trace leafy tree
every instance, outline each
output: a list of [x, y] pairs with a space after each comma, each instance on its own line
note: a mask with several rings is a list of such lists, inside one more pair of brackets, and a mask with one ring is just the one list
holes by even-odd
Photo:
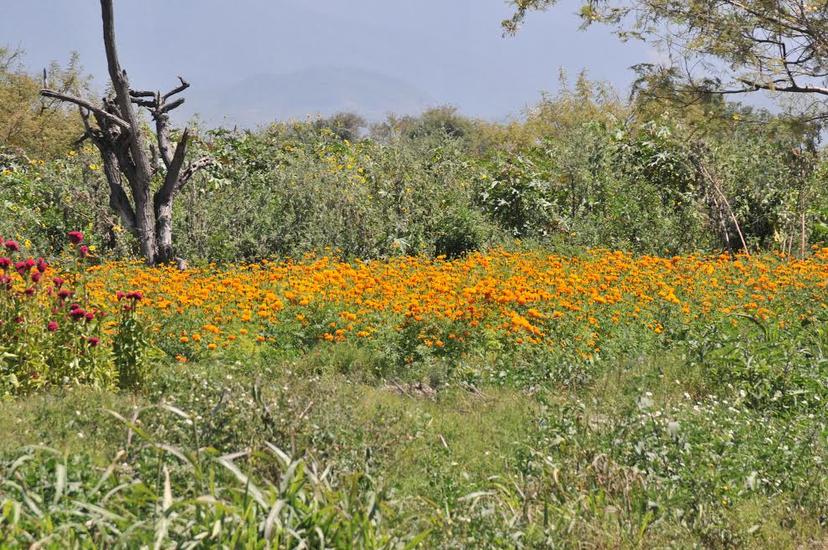
[[313, 127], [318, 130], [327, 129], [331, 131], [342, 140], [355, 141], [361, 138], [362, 129], [367, 127], [367, 123], [365, 119], [357, 114], [349, 112], [339, 112], [325, 118], [320, 118], [314, 121]]
[[82, 133], [82, 127], [76, 113], [71, 112], [52, 101], [45, 101], [38, 95], [44, 79], [48, 86], [64, 93], [71, 93], [82, 96], [88, 94], [89, 78], [83, 75], [78, 55], [74, 53], [65, 67], [53, 62], [42, 76], [36, 77], [25, 71], [22, 62], [23, 52], [0, 47], [0, 145], [36, 159], [52, 158], [63, 155]]
[[387, 141], [394, 136], [402, 136], [409, 139], [416, 139], [443, 136], [450, 138], [463, 140], [469, 138], [474, 129], [475, 122], [459, 113], [457, 108], [452, 106], [441, 106], [428, 109], [416, 116], [409, 115], [398, 117], [392, 115], [385, 121], [372, 127], [372, 137], [382, 141]]
[[[815, 97], [828, 96], [828, 82], [825, 68], [828, 61], [828, 2], [819, 0], [582, 0], [580, 13], [585, 25], [600, 21], [613, 25], [624, 39], [629, 37], [654, 40], [671, 49], [680, 52], [681, 59], [699, 62], [682, 63], [685, 79], [691, 88], [722, 94], [731, 94], [765, 90]], [[512, 18], [503, 22], [506, 32], [515, 32], [529, 11], [550, 9], [558, 0], [514, 0], [515, 12]], [[825, 116], [824, 102], [820, 101], [805, 108], [816, 109], [817, 117]]]

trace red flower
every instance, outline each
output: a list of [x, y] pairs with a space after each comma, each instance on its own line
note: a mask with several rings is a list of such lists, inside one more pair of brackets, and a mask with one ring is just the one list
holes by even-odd
[[53, 278], [53, 282], [56, 288], [60, 289], [64, 283], [65, 282], [62, 278], [58, 277]]
[[21, 261], [14, 264], [15, 269], [21, 277], [25, 276], [25, 275], [29, 270], [29, 268], [24, 261]]
[[0, 257], [0, 268], [4, 271], [6, 271], [12, 264], [10, 258], [6, 257]]
[[142, 292], [138, 291], [132, 291], [134, 292], [129, 292], [126, 296], [127, 298], [137, 302], [142, 300], [143, 296]]
[[88, 312], [86, 312], [84, 316], [86, 320], [87, 321], [91, 321], [95, 319], [95, 313], [90, 311]]
[[39, 271], [35, 271], [31, 274], [31, 278], [33, 282], [37, 283], [41, 280], [42, 274], [43, 273]]
[[78, 250], [80, 258], [85, 258], [88, 256], [89, 252], [89, 248], [85, 245], [81, 245]]
[[10, 251], [15, 252], [19, 251], [20, 248], [18, 243], [13, 240], [9, 240], [5, 242], [5, 248]]
[[100, 343], [100, 339], [96, 337], [91, 337], [87, 338], [87, 340], [92, 347], [96, 347]]
[[55, 332], [58, 330], [59, 326], [57, 322], [55, 321], [50, 321], [47, 326], [47, 330], [50, 332]]
[[4, 288], [8, 289], [11, 288], [11, 278], [7, 275], [4, 275], [0, 276], [0, 288]]
[[78, 245], [83, 241], [84, 237], [83, 233], [79, 231], [70, 231], [67, 235], [70, 241], [74, 245]]
[[69, 297], [72, 296], [73, 292], [67, 289], [63, 289], [58, 292], [58, 295], [59, 299], [64, 300]]
[[38, 258], [37, 263], [37, 269], [40, 273], [44, 273], [48, 267], [48, 263], [42, 258]]
[[116, 293], [116, 297], [118, 301], [119, 301], [126, 297], [126, 293], [122, 291], [117, 291]]
[[75, 321], [85, 318], [86, 314], [86, 311], [79, 307], [78, 308], [72, 309], [70, 311], [70, 315]]
[[36, 290], [34, 287], [30, 287], [25, 290], [24, 293], [27, 296], [31, 296], [35, 294]]

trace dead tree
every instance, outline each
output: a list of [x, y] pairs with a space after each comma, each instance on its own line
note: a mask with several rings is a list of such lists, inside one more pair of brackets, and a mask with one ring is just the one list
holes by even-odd
[[[707, 204], [713, 225], [717, 227], [722, 244], [730, 254], [739, 251], [750, 256], [749, 249], [740, 225], [720, 182], [708, 169], [703, 159], [703, 155], [698, 151], [691, 154], [691, 161], [699, 176], [704, 198]], [[738, 247], [734, 242], [737, 236], [739, 241]]]
[[[79, 109], [86, 131], [81, 140], [88, 139], [100, 150], [103, 167], [110, 191], [109, 205], [119, 216], [123, 224], [138, 240], [142, 254], [150, 265], [169, 262], [173, 258], [172, 233], [172, 214], [175, 197], [197, 171], [213, 163], [208, 156], [186, 163], [188, 144], [191, 138], [189, 129], [185, 128], [175, 144], [171, 141], [169, 113], [184, 104], [184, 98], [176, 97], [190, 86], [179, 76], [180, 84], [169, 92], [137, 90], [131, 88], [125, 71], [120, 64], [116, 47], [113, 6], [113, 0], [100, 0], [102, 13], [103, 35], [109, 74], [113, 90], [110, 96], [103, 99], [100, 106], [55, 90], [43, 89], [40, 93], [45, 97], [75, 104]], [[155, 145], [146, 139], [137, 113], [139, 108], [147, 109], [155, 124]], [[159, 188], [153, 193], [153, 182], [159, 173], [163, 173]]]

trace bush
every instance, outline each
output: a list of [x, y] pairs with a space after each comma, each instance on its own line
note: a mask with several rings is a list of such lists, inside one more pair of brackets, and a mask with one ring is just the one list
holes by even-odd
[[419, 141], [401, 140], [386, 145], [368, 140], [352, 143], [324, 129], [308, 135], [303, 127], [285, 135], [285, 129], [277, 126], [264, 134], [216, 132], [210, 147], [223, 166], [211, 179], [192, 184], [181, 197], [182, 215], [176, 218], [177, 247], [183, 256], [221, 260], [255, 260], [267, 257], [299, 257], [308, 252], [332, 252], [347, 258], [376, 258], [402, 254], [458, 254], [481, 247], [495, 230], [473, 207], [471, 181], [475, 168], [454, 140], [444, 136]]

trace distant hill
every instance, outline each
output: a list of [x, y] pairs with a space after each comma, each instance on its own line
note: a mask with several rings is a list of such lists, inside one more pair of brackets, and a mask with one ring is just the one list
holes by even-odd
[[413, 114], [435, 105], [434, 99], [410, 82], [377, 72], [347, 67], [317, 67], [284, 74], [263, 74], [252, 76], [226, 88], [217, 90], [203, 90], [199, 93], [193, 88], [180, 114], [188, 117], [197, 114], [208, 125], [254, 127], [278, 120], [303, 119], [310, 115], [328, 115], [343, 111], [355, 112], [370, 120], [382, 120], [388, 113]]

